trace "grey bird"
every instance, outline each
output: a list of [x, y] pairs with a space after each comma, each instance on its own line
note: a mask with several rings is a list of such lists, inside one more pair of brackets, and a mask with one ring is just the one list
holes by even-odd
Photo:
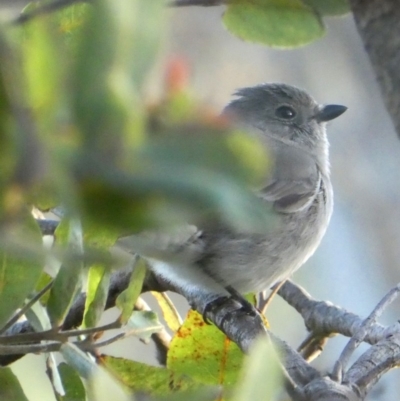
[[348, 108], [338, 105], [319, 105], [306, 91], [284, 84], [263, 84], [238, 90], [235, 99], [227, 105], [223, 112], [250, 135], [257, 137], [272, 156], [273, 168], [268, 180], [256, 193], [261, 199], [271, 205], [277, 216], [278, 223], [267, 233], [241, 233], [221, 225], [204, 228], [188, 225], [167, 233], [150, 233], [123, 238], [119, 243], [125, 248], [146, 258], [151, 270], [164, 281], [205, 310], [209, 304], [220, 298], [236, 292], [243, 294], [262, 291], [287, 278], [307, 261], [316, 249], [325, 233], [332, 213], [333, 199], [328, 152], [329, 145], [325, 128], [326, 122], [340, 116]]

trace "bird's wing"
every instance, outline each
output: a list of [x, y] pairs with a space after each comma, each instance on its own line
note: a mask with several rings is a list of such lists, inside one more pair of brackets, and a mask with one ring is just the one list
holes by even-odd
[[314, 199], [319, 190], [321, 179], [321, 174], [315, 160], [307, 153], [302, 150], [295, 147], [282, 146], [275, 149], [274, 156], [274, 168], [272, 176], [266, 186], [259, 191], [259, 194], [264, 200], [272, 202], [275, 210], [285, 213], [294, 213], [308, 206]]

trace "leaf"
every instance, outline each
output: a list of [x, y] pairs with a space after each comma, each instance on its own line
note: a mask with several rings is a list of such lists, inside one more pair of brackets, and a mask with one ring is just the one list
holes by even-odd
[[178, 374], [169, 369], [152, 366], [142, 363], [125, 359], [108, 356], [103, 356], [101, 359], [102, 364], [108, 369], [124, 384], [136, 392], [144, 392], [153, 395], [164, 395], [172, 393], [197, 389], [201, 387], [201, 384], [184, 374]]
[[132, 329], [132, 334], [138, 337], [143, 341], [147, 341], [150, 339], [151, 335], [160, 331], [165, 327], [161, 324], [158, 319], [157, 314], [151, 311], [134, 311], [128, 321], [126, 326], [123, 328], [129, 333]]
[[81, 285], [83, 264], [82, 258], [83, 246], [82, 230], [79, 221], [72, 219], [71, 220], [64, 218], [57, 227], [55, 234], [55, 239], [59, 244], [68, 246], [66, 256], [55, 279], [50, 292], [50, 296], [47, 305], [47, 309], [53, 326], [59, 326], [63, 321]]
[[66, 394], [62, 397], [62, 401], [86, 401], [86, 393], [85, 388], [81, 379], [75, 370], [66, 363], [63, 362], [58, 365], [58, 369], [63, 385]]
[[241, 374], [241, 378], [233, 394], [232, 401], [246, 401], [250, 400], [265, 401], [269, 401], [275, 399], [277, 395], [281, 390], [283, 385], [283, 378], [276, 354], [271, 344], [264, 338], [259, 338], [253, 347], [249, 356], [245, 359]]
[[346, 14], [351, 11], [350, 5], [348, 0], [302, 0], [305, 4], [313, 8], [317, 11], [324, 16], [338, 16]]
[[130, 401], [132, 399], [117, 381], [104, 369], [95, 364], [89, 357], [76, 346], [70, 343], [66, 343], [61, 346], [60, 351], [67, 363], [77, 371], [81, 377], [88, 380], [88, 388], [89, 398], [98, 401], [109, 401], [111, 398], [119, 401]]
[[323, 36], [325, 30], [322, 22], [315, 11], [306, 5], [300, 0], [233, 0], [229, 2], [228, 7], [223, 17], [223, 21], [228, 30], [237, 36], [245, 40], [265, 44], [273, 47], [286, 48], [290, 48], [304, 45]]
[[144, 117], [138, 91], [155, 58], [162, 35], [161, 24], [164, 2], [160, 0], [149, 1], [137, 0], [101, 0], [92, 8], [83, 30], [83, 34], [78, 48], [74, 75], [75, 87], [73, 104], [76, 120], [81, 130], [83, 147], [89, 152], [99, 152], [107, 160], [120, 161], [126, 146], [142, 142]]
[[0, 367], [0, 399], [6, 401], [10, 400], [15, 401], [28, 401], [28, 400], [23, 391], [21, 387], [17, 378], [11, 370], [10, 368]]
[[[44, 257], [37, 251], [42, 249], [42, 238], [39, 227], [33, 217], [27, 212], [23, 220], [8, 227], [6, 232], [2, 238], [4, 242], [0, 248], [0, 327], [2, 327], [12, 316], [17, 308], [22, 306], [27, 296], [34, 290], [37, 283], [43, 270], [44, 264]], [[22, 244], [29, 244], [30, 249], [24, 249]], [[6, 241], [5, 234], [8, 237]]]
[[95, 327], [101, 317], [105, 307], [107, 299], [110, 279], [110, 270], [107, 266], [100, 264], [95, 264], [90, 267], [87, 280], [87, 288], [84, 314], [82, 326], [83, 328]]
[[57, 108], [60, 107], [61, 98], [65, 91], [62, 87], [63, 80], [62, 75], [62, 66], [66, 63], [63, 63], [61, 55], [64, 50], [57, 31], [47, 18], [35, 19], [26, 26], [22, 49], [23, 49], [23, 64], [27, 85], [27, 93], [30, 106], [37, 117], [42, 119], [42, 124], [55, 117]]
[[26, 311], [25, 315], [28, 320], [34, 329], [34, 330], [38, 332], [52, 329], [49, 316], [46, 309], [40, 302], [36, 302], [30, 309]]
[[165, 293], [159, 293], [155, 291], [151, 291], [151, 293], [156, 299], [162, 311], [163, 317], [167, 324], [170, 329], [174, 332], [178, 330], [182, 323], [181, 319], [178, 312], [169, 297], [167, 297]]
[[212, 385], [219, 385], [228, 386], [236, 383], [238, 379], [238, 373], [242, 365], [243, 359], [243, 354], [235, 343], [231, 341], [218, 329], [215, 326], [206, 324], [199, 313], [190, 310], [183, 324], [173, 338], [170, 345], [167, 360], [167, 367], [177, 373], [185, 374], [202, 383]]
[[119, 320], [124, 325], [129, 319], [132, 314], [134, 306], [141, 292], [142, 287], [146, 272], [146, 268], [144, 260], [140, 258], [135, 260], [134, 264], [133, 269], [128, 287], [122, 292], [118, 296], [116, 300], [116, 305], [121, 312]]

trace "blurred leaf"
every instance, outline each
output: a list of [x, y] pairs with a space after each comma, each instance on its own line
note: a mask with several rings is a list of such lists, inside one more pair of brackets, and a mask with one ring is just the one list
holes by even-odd
[[246, 0], [233, 0], [228, 3], [228, 7], [223, 17], [223, 21], [228, 30], [242, 39], [254, 42], [265, 44], [273, 47], [288, 48], [304, 45], [323, 36], [325, 30], [321, 20], [318, 16], [318, 14], [300, 0], [254, 0], [250, 2]]
[[165, 2], [158, 0], [149, 2], [145, 0], [100, 0], [90, 11], [82, 36], [75, 68], [75, 87], [73, 104], [77, 121], [81, 130], [83, 145], [88, 152], [98, 151], [106, 160], [121, 162], [126, 145], [136, 144], [142, 140], [144, 117], [138, 95], [138, 90], [158, 50], [158, 44], [161, 37], [161, 15]]
[[313, 8], [317, 11], [324, 16], [338, 16], [346, 14], [351, 11], [349, 1], [347, 0], [302, 0], [305, 4]]
[[77, 40], [79, 36], [84, 25], [85, 20], [87, 17], [89, 9], [93, 5], [84, 2], [72, 4], [60, 10], [59, 12], [55, 13], [55, 17], [60, 31], [64, 36], [67, 44], [73, 47], [77, 45]]
[[82, 258], [83, 250], [83, 245], [82, 230], [79, 220], [63, 218], [57, 228], [55, 234], [55, 239], [58, 244], [66, 246], [67, 253], [53, 284], [47, 305], [47, 309], [53, 326], [59, 326], [64, 319], [81, 285], [83, 264]]
[[[264, 203], [248, 190], [240, 178], [238, 158], [233, 156], [231, 151], [220, 152], [216, 139], [214, 149], [211, 145], [211, 136], [209, 141], [198, 141], [197, 149], [189, 140], [180, 142], [189, 146], [156, 146], [144, 151], [142, 155], [131, 155], [135, 163], [134, 171], [127, 172], [94, 160], [82, 162], [80, 169], [83, 176], [80, 183], [84, 210], [92, 219], [107, 225], [123, 228], [129, 232], [139, 231], [149, 227], [159, 227], [165, 224], [172, 224], [201, 221], [204, 217], [222, 220], [232, 227], [255, 232], [266, 232], [270, 226], [273, 214]], [[242, 177], [255, 175], [243, 170]], [[170, 142], [178, 142], [176, 138]]]
[[11, 370], [10, 368], [0, 367], [0, 399], [6, 401], [28, 401], [28, 400], [23, 391], [17, 378]]
[[259, 338], [252, 349], [250, 355], [245, 359], [241, 373], [241, 379], [236, 387], [236, 389], [233, 393], [232, 401], [246, 401], [250, 400], [265, 401], [269, 401], [275, 399], [277, 395], [281, 392], [283, 384], [283, 378], [276, 354], [271, 344], [264, 338]]
[[[188, 126], [186, 135], [179, 135], [171, 133], [167, 136], [155, 139], [146, 143], [138, 152], [138, 161], [145, 169], [148, 164], [159, 163], [168, 164], [173, 171], [184, 167], [191, 168], [195, 167], [203, 169], [207, 168], [227, 175], [227, 177], [246, 182], [253, 182], [265, 177], [269, 169], [269, 161], [266, 153], [258, 140], [238, 131], [230, 134], [225, 130], [216, 130], [206, 126], [201, 127]], [[174, 129], [186, 129], [178, 126]], [[196, 132], [200, 128], [200, 132]]]
[[194, 390], [200, 388], [201, 384], [184, 374], [178, 374], [172, 370], [153, 366], [122, 358], [118, 358], [110, 356], [103, 356], [101, 360], [103, 365], [108, 369], [124, 384], [136, 392], [144, 392], [153, 395], [166, 395], [172, 393], [183, 391]]
[[[53, 277], [51, 276], [46, 272], [42, 272], [41, 276], [40, 276], [39, 280], [36, 285], [35, 290], [37, 292], [39, 292], [41, 290], [53, 280]], [[50, 295], [50, 292], [48, 291], [40, 298], [40, 302], [44, 305], [46, 304]]]
[[90, 357], [90, 356], [86, 354], [75, 345], [71, 343], [65, 343], [60, 347], [60, 352], [67, 363], [78, 372], [79, 376], [83, 378], [88, 380], [96, 374], [99, 368]]
[[[49, 18], [39, 18], [35, 19], [25, 26], [25, 38], [23, 41], [23, 64], [27, 85], [27, 93], [30, 106], [41, 123], [41, 130], [43, 134], [43, 128], [51, 129], [54, 126], [46, 126], [56, 115], [56, 111], [60, 106], [61, 98], [65, 92], [63, 88], [62, 66], [65, 64], [65, 60], [60, 56], [63, 52], [63, 47], [57, 31]], [[54, 136], [54, 131], [50, 133]], [[46, 134], [50, 134], [49, 130]]]
[[146, 268], [144, 260], [138, 257], [135, 262], [133, 268], [128, 287], [122, 292], [118, 296], [116, 300], [116, 305], [121, 312], [119, 320], [122, 324], [126, 323], [132, 314], [134, 306], [141, 292], [146, 272]]
[[160, 331], [165, 327], [159, 322], [157, 314], [151, 311], [134, 311], [129, 319], [125, 328], [128, 332], [133, 329], [133, 334], [138, 337], [142, 340], [147, 341], [150, 339], [151, 335]]
[[86, 401], [86, 391], [81, 379], [77, 373], [75, 369], [72, 368], [64, 362], [58, 365], [58, 370], [61, 376], [62, 381], [64, 389], [66, 393], [62, 398], [62, 401]]
[[82, 327], [86, 328], [91, 327], [95, 327], [101, 317], [105, 307], [107, 299], [110, 279], [110, 270], [107, 266], [100, 264], [95, 264], [90, 267], [87, 280], [87, 286], [85, 307]]
[[213, 325], [206, 324], [199, 313], [190, 310], [183, 324], [173, 338], [170, 345], [167, 362], [167, 367], [177, 373], [185, 374], [204, 384], [229, 386], [236, 383], [238, 379], [238, 374], [242, 365], [244, 356], [236, 344], [231, 341], [217, 328]]
[[52, 329], [49, 316], [46, 309], [40, 302], [36, 302], [25, 314], [26, 317], [34, 329], [34, 330], [38, 332]]
[[160, 293], [155, 291], [151, 291], [151, 293], [156, 299], [162, 311], [163, 317], [167, 324], [170, 329], [174, 332], [178, 330], [182, 323], [178, 312], [172, 302], [168, 297], [164, 296], [165, 293]]
[[70, 343], [62, 344], [60, 351], [67, 363], [78, 372], [81, 377], [88, 380], [88, 390], [89, 398], [98, 401], [109, 401], [111, 398], [119, 401], [131, 401], [132, 399], [117, 381], [105, 370], [94, 363], [88, 355], [87, 355], [74, 345]]
[[[30, 213], [26, 212], [25, 217], [18, 222], [13, 223], [7, 227], [7, 231], [2, 233], [2, 239], [4, 242], [0, 248], [0, 258], [1, 262], [0, 273], [0, 328], [4, 325], [14, 313], [16, 309], [22, 306], [26, 297], [33, 291], [39, 279], [44, 267], [44, 257], [38, 252], [34, 254], [35, 248], [42, 249], [42, 239], [39, 227]], [[15, 247], [11, 244], [24, 244], [26, 241], [33, 250], [21, 248], [15, 253]]]

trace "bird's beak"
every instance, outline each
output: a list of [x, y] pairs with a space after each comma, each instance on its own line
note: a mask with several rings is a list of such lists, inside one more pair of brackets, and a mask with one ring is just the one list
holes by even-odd
[[327, 105], [322, 107], [316, 116], [317, 121], [322, 122], [326, 122], [334, 119], [341, 115], [347, 110], [347, 106], [337, 105]]

